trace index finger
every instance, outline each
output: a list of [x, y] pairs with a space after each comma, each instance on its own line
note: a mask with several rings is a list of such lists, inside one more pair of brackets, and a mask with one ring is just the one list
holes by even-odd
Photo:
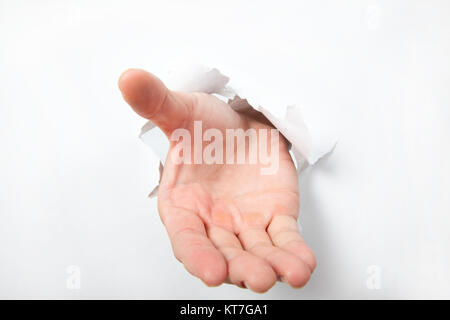
[[224, 257], [207, 236], [206, 230], [202, 221], [195, 213], [185, 209], [167, 206], [163, 206], [161, 213], [162, 220], [167, 230], [172, 246], [175, 257], [183, 263], [188, 272], [199, 278], [209, 286], [216, 286], [222, 284], [225, 280], [227, 276], [227, 265]]

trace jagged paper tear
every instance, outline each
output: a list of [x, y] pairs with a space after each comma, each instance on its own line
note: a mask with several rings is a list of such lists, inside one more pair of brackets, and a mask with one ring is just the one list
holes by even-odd
[[[251, 108], [262, 113], [280, 132], [291, 144], [291, 154], [295, 158], [298, 174], [306, 167], [315, 163], [326, 154], [332, 151], [336, 144], [337, 140], [318, 120], [309, 122], [303, 116], [299, 106], [294, 105], [284, 106], [284, 116], [279, 116], [280, 112], [271, 112], [259, 102], [258, 97], [239, 92], [230, 85], [230, 79], [222, 74], [217, 69], [200, 66], [192, 66], [187, 68], [183, 68], [169, 72], [168, 76], [163, 80], [169, 89], [187, 92], [202, 92], [215, 95], [219, 98], [228, 102], [233, 109], [240, 112], [244, 112]], [[141, 130], [140, 137], [144, 143], [151, 147], [160, 160], [160, 178], [163, 170], [163, 164], [167, 155], [169, 143], [165, 135], [149, 120]], [[148, 197], [154, 197], [157, 193], [158, 185], [156, 185]]]

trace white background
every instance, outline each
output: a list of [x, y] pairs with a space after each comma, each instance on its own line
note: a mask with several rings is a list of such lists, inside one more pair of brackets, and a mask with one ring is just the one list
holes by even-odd
[[[450, 2], [442, 1], [230, 1], [0, 1], [0, 298], [288, 298], [450, 298], [450, 142]], [[210, 289], [187, 273], [172, 255], [170, 245], [156, 211], [155, 200], [145, 198], [157, 176], [157, 159], [137, 137], [144, 120], [135, 115], [123, 101], [117, 88], [117, 78], [128, 67], [144, 68], [157, 74], [162, 72], [174, 61], [182, 61], [188, 57], [206, 64], [247, 74], [265, 88], [319, 112], [337, 130], [339, 142], [334, 152], [301, 178], [301, 220], [306, 238], [317, 255], [318, 267], [306, 289], [293, 290], [280, 283], [263, 296], [227, 285]], [[67, 287], [68, 269], [73, 264], [82, 272], [80, 289]]]

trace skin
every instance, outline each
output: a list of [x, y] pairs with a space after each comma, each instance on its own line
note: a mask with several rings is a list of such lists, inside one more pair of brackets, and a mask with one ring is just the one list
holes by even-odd
[[[171, 142], [158, 192], [158, 208], [161, 219], [167, 230], [175, 257], [183, 263], [188, 272], [199, 278], [208, 286], [217, 286], [225, 282], [260, 293], [269, 290], [278, 279], [296, 288], [304, 286], [309, 279], [316, 265], [314, 254], [304, 241], [298, 230], [299, 193], [296, 169], [288, 151], [288, 144], [280, 134], [279, 139], [279, 168], [274, 175], [261, 175], [260, 168], [268, 166], [261, 163], [251, 164], [175, 164], [171, 157], [176, 141]], [[220, 129], [225, 137], [225, 129], [272, 128], [267, 122], [233, 110], [230, 106], [211, 95], [200, 93], [183, 93], [168, 90], [158, 78], [144, 70], [130, 69], [122, 74], [119, 80], [119, 87], [125, 100], [139, 115], [152, 121], [169, 137], [176, 128], [184, 128], [190, 131], [193, 138], [193, 120], [202, 120], [203, 132], [209, 128]], [[273, 149], [274, 141], [269, 141], [269, 151]]]

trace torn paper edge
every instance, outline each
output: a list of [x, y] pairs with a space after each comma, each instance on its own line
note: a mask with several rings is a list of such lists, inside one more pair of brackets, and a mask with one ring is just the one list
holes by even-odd
[[[304, 119], [300, 107], [296, 105], [284, 106], [284, 116], [277, 116], [261, 105], [255, 97], [249, 96], [241, 96], [229, 83], [231, 79], [220, 73], [219, 69], [202, 66], [191, 66], [169, 71], [168, 76], [163, 80], [169, 89], [186, 92], [201, 92], [212, 94], [229, 103], [232, 108], [239, 112], [243, 112], [245, 108], [251, 108], [263, 114], [266, 118], [291, 144], [291, 155], [295, 160], [298, 174], [305, 168], [314, 164], [321, 158], [332, 151], [336, 147], [337, 139], [325, 129], [317, 125], [313, 126]], [[148, 197], [156, 197], [163, 170], [163, 164], [166, 158], [169, 146], [168, 138], [149, 120], [143, 127], [139, 136], [143, 142], [149, 146], [160, 160], [159, 172], [160, 176], [158, 184], [152, 190]]]

